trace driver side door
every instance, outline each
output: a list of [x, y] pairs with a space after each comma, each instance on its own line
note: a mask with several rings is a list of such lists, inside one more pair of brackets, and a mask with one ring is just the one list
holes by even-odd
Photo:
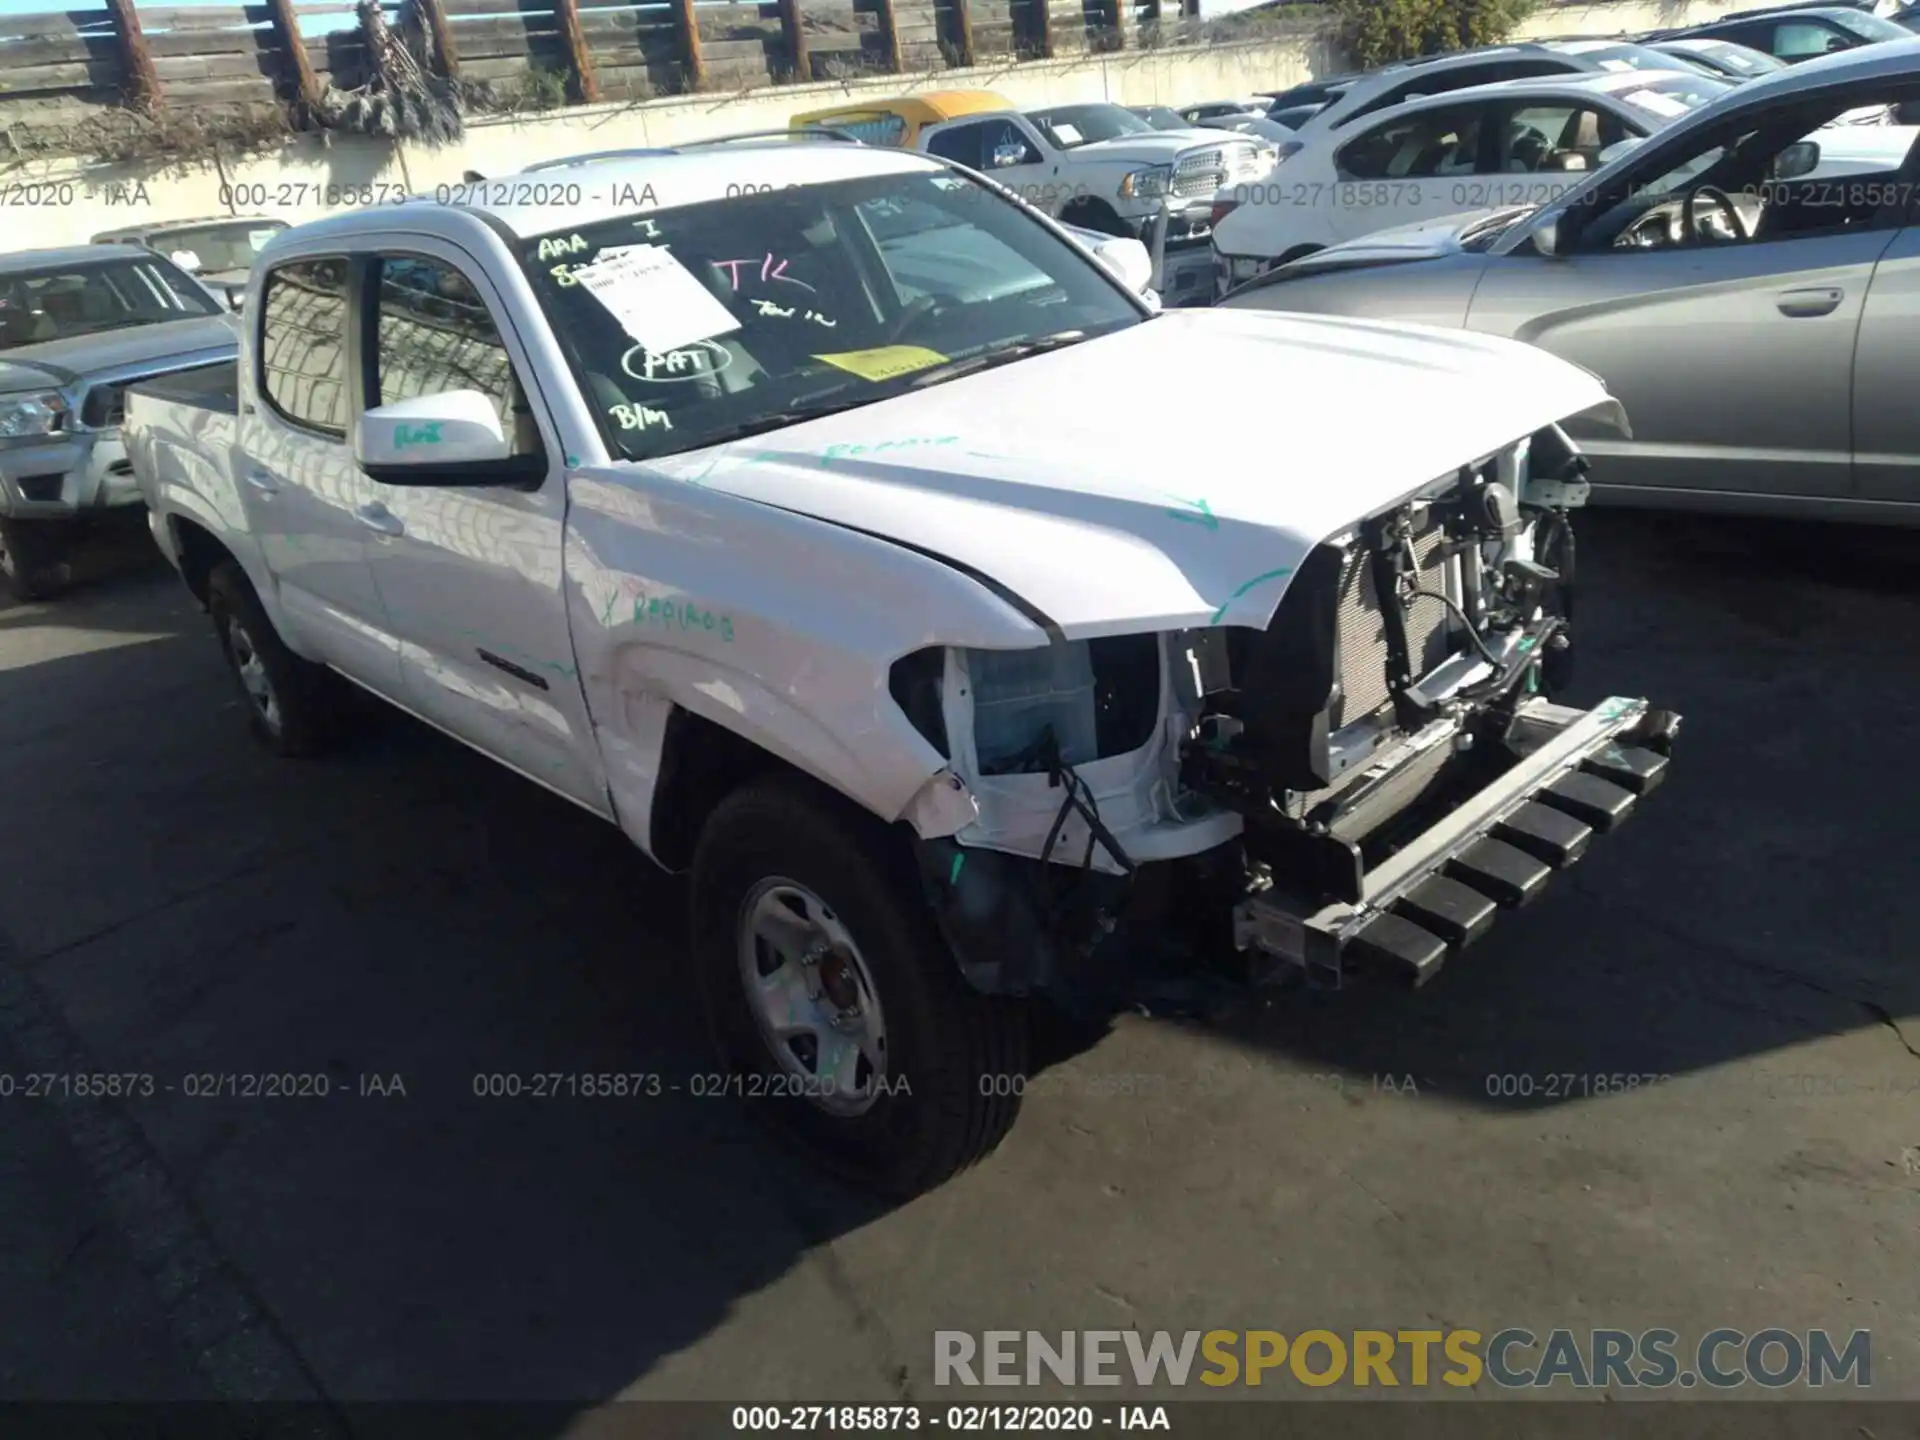
[[1058, 176], [1059, 166], [1026, 128], [1008, 115], [994, 115], [983, 118], [957, 121], [929, 129], [924, 147], [929, 153], [969, 167], [987, 175], [1037, 207], [1054, 214], [1060, 208], [1058, 202], [1048, 203], [1060, 187], [1048, 182]]
[[[1590, 432], [1579, 436], [1592, 458], [1594, 484], [1646, 498], [1674, 490], [1841, 499], [1854, 494], [1852, 400], [1855, 347], [1869, 285], [1902, 220], [1896, 208], [1864, 216], [1834, 208], [1830, 225], [1801, 205], [1797, 227], [1772, 239], [1763, 225], [1751, 239], [1634, 249], [1576, 240], [1551, 259], [1524, 242], [1491, 264], [1469, 307], [1468, 328], [1525, 340], [1597, 373], [1626, 408], [1633, 438]], [[1661, 147], [1657, 140], [1614, 182], [1623, 198], [1643, 189], [1666, 195], [1666, 177], [1706, 158], [1730, 137], [1718, 127]], [[1763, 115], [1743, 112], [1736, 123], [1743, 133], [1766, 123]], [[1606, 212], [1609, 191], [1600, 191], [1591, 211]]]

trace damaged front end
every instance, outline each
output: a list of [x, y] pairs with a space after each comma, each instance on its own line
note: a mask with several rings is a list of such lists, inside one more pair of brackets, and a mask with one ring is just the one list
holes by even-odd
[[1191, 958], [1205, 964], [1238, 952], [1244, 979], [1299, 973], [1329, 986], [1366, 971], [1421, 985], [1486, 929], [1500, 908], [1525, 904], [1662, 780], [1679, 717], [1621, 697], [1584, 712], [1552, 701], [1571, 679], [1574, 547], [1570, 513], [1586, 499], [1585, 460], [1557, 425], [1438, 479], [1413, 499], [1323, 541], [1300, 563], [1266, 628], [1217, 627], [1053, 645], [1037, 652], [923, 651], [894, 667], [894, 696], [972, 794], [979, 817], [947, 838], [918, 841], [922, 875], [936, 918], [975, 987], [1002, 994], [1062, 988], [1097, 972], [1112, 942], [1188, 940]]

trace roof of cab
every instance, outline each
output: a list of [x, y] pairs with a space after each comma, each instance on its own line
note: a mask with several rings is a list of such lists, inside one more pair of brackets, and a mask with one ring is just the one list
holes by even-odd
[[949, 90], [851, 101], [832, 107], [794, 116], [791, 123], [795, 126], [817, 124], [836, 116], [882, 112], [896, 112], [924, 122], [943, 120], [969, 114], [1016, 108], [1010, 100], [995, 92], [980, 90]]
[[290, 222], [275, 217], [223, 215], [180, 219], [161, 222], [142, 222], [101, 232], [93, 237], [95, 243], [107, 243], [114, 237], [134, 237], [165, 233], [178, 230], [214, 227], [267, 227], [286, 228]]
[[117, 260], [136, 259], [150, 261], [154, 253], [140, 246], [101, 242], [84, 245], [21, 251], [0, 254], [0, 273], [13, 273], [67, 265], [95, 265]]
[[269, 253], [314, 238], [350, 235], [373, 229], [406, 229], [438, 210], [462, 211], [483, 215], [519, 239], [544, 236], [606, 221], [739, 196], [744, 190], [820, 184], [872, 176], [945, 172], [942, 163], [910, 151], [850, 143], [799, 143], [776, 138], [770, 141], [706, 146], [654, 155], [612, 157], [557, 169], [502, 176], [440, 188], [439, 195], [415, 197], [401, 203], [352, 210], [295, 227], [269, 243]]

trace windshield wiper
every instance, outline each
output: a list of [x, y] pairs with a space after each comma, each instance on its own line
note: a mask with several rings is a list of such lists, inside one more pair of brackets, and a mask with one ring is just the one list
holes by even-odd
[[[888, 397], [856, 393], [855, 396], [802, 402], [777, 411], [759, 415], [699, 437], [685, 449], [700, 449], [754, 436], [792, 425], [862, 407]], [[684, 451], [672, 451], [645, 458], [664, 458]]]
[[998, 347], [979, 354], [954, 360], [917, 374], [905, 388], [911, 391], [1079, 343], [1089, 338], [1085, 331], [1076, 329]]

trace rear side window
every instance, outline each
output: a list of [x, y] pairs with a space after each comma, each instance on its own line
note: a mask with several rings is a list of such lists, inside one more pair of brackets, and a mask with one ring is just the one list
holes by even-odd
[[1435, 70], [1425, 75], [1416, 74], [1396, 85], [1342, 121], [1341, 125], [1348, 124], [1363, 115], [1368, 115], [1415, 97], [1445, 93], [1453, 90], [1489, 83], [1510, 77], [1502, 72], [1509, 67], [1497, 64], [1488, 64]]
[[1804, 60], [1835, 51], [1851, 48], [1855, 42], [1823, 24], [1805, 21], [1779, 22], [1774, 29], [1771, 51], [1775, 56], [1790, 63]]
[[1388, 119], [1346, 144], [1336, 155], [1336, 173], [1343, 179], [1375, 180], [1427, 178], [1475, 173], [1478, 168], [1483, 107], [1476, 105], [1432, 109], [1400, 120]]
[[485, 303], [466, 276], [446, 262], [419, 256], [388, 254], [378, 259], [378, 319], [371, 404], [379, 405], [457, 390], [475, 390], [489, 397], [517, 454], [542, 453], [538, 429], [501, 334]]
[[830, 118], [811, 122], [806, 129], [830, 129], [849, 134], [867, 144], [895, 147], [904, 146], [906, 138], [907, 122], [902, 115], [865, 113], [841, 118]]
[[346, 347], [347, 292], [345, 260], [329, 258], [288, 263], [274, 268], [264, 280], [259, 344], [261, 381], [266, 400], [274, 411], [294, 424], [344, 440], [347, 426]]

